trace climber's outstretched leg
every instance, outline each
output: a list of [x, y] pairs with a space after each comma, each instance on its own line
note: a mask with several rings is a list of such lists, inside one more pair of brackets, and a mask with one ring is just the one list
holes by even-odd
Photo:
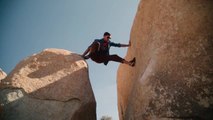
[[134, 57], [131, 61], [128, 61], [122, 58], [115, 54], [116, 55], [110, 55], [96, 56], [92, 56], [91, 59], [96, 62], [99, 63], [103, 63], [107, 61], [113, 61], [118, 62], [129, 65], [133, 67], [135, 65], [135, 61], [136, 61]]
[[127, 64], [133, 67], [135, 66], [136, 61], [135, 56], [131, 61], [127, 61], [124, 59], [123, 63]]
[[135, 58], [134, 58], [130, 61], [128, 61], [122, 58], [115, 54], [116, 55], [111, 55], [107, 56], [107, 60], [109, 61], [113, 61], [118, 62], [132, 66], [136, 65], [135, 64]]

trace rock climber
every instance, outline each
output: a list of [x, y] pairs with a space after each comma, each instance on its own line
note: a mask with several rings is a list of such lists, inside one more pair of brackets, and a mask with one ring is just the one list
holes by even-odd
[[116, 54], [112, 55], [109, 54], [109, 50], [111, 46], [118, 47], [127, 47], [131, 46], [131, 43], [127, 44], [125, 44], [115, 43], [110, 41], [111, 37], [111, 34], [109, 32], [105, 32], [102, 39], [95, 39], [93, 43], [89, 46], [83, 54], [82, 56], [84, 59], [88, 59], [90, 58], [97, 63], [104, 63], [104, 65], [107, 65], [109, 61], [113, 61], [118, 62], [129, 65], [133, 67], [135, 64], [135, 58], [134, 58], [130, 61], [128, 61], [122, 58], [117, 55]]

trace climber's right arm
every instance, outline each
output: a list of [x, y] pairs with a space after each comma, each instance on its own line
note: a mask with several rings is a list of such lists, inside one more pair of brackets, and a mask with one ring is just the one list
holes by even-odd
[[82, 56], [83, 57], [84, 57], [88, 54], [90, 50], [90, 45], [85, 51]]

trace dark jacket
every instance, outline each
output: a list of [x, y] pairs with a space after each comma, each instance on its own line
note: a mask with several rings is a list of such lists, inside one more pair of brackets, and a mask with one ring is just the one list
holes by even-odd
[[[110, 41], [109, 40], [108, 45], [106, 45], [103, 38], [101, 39], [95, 39], [94, 42], [96, 42], [100, 43], [100, 47], [99, 52], [98, 50], [96, 54], [101, 55], [109, 55], [109, 50], [111, 46], [117, 47], [121, 47], [121, 44], [119, 43], [115, 43]], [[104, 65], [107, 65], [108, 63], [108, 61], [104, 62]]]

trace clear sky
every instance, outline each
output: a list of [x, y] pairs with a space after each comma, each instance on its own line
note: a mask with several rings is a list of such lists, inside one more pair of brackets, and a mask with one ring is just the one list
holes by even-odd
[[[46, 48], [59, 48], [82, 54], [84, 51], [91, 43], [94, 39], [102, 38], [103, 33], [107, 31], [111, 33], [112, 37], [111, 41], [118, 43], [128, 43], [131, 29], [136, 12], [139, 0], [0, 0], [0, 66], [7, 74], [14, 68], [17, 63], [28, 56], [41, 51]], [[111, 116], [114, 120], [118, 120], [117, 103], [117, 98], [116, 77], [118, 66], [120, 64], [111, 62], [106, 66], [102, 64], [97, 64], [88, 59], [90, 80], [93, 88], [97, 103], [97, 117], [99, 120], [101, 116], [106, 115]], [[111, 48], [111, 54], [117, 54], [124, 58], [127, 48]]]

